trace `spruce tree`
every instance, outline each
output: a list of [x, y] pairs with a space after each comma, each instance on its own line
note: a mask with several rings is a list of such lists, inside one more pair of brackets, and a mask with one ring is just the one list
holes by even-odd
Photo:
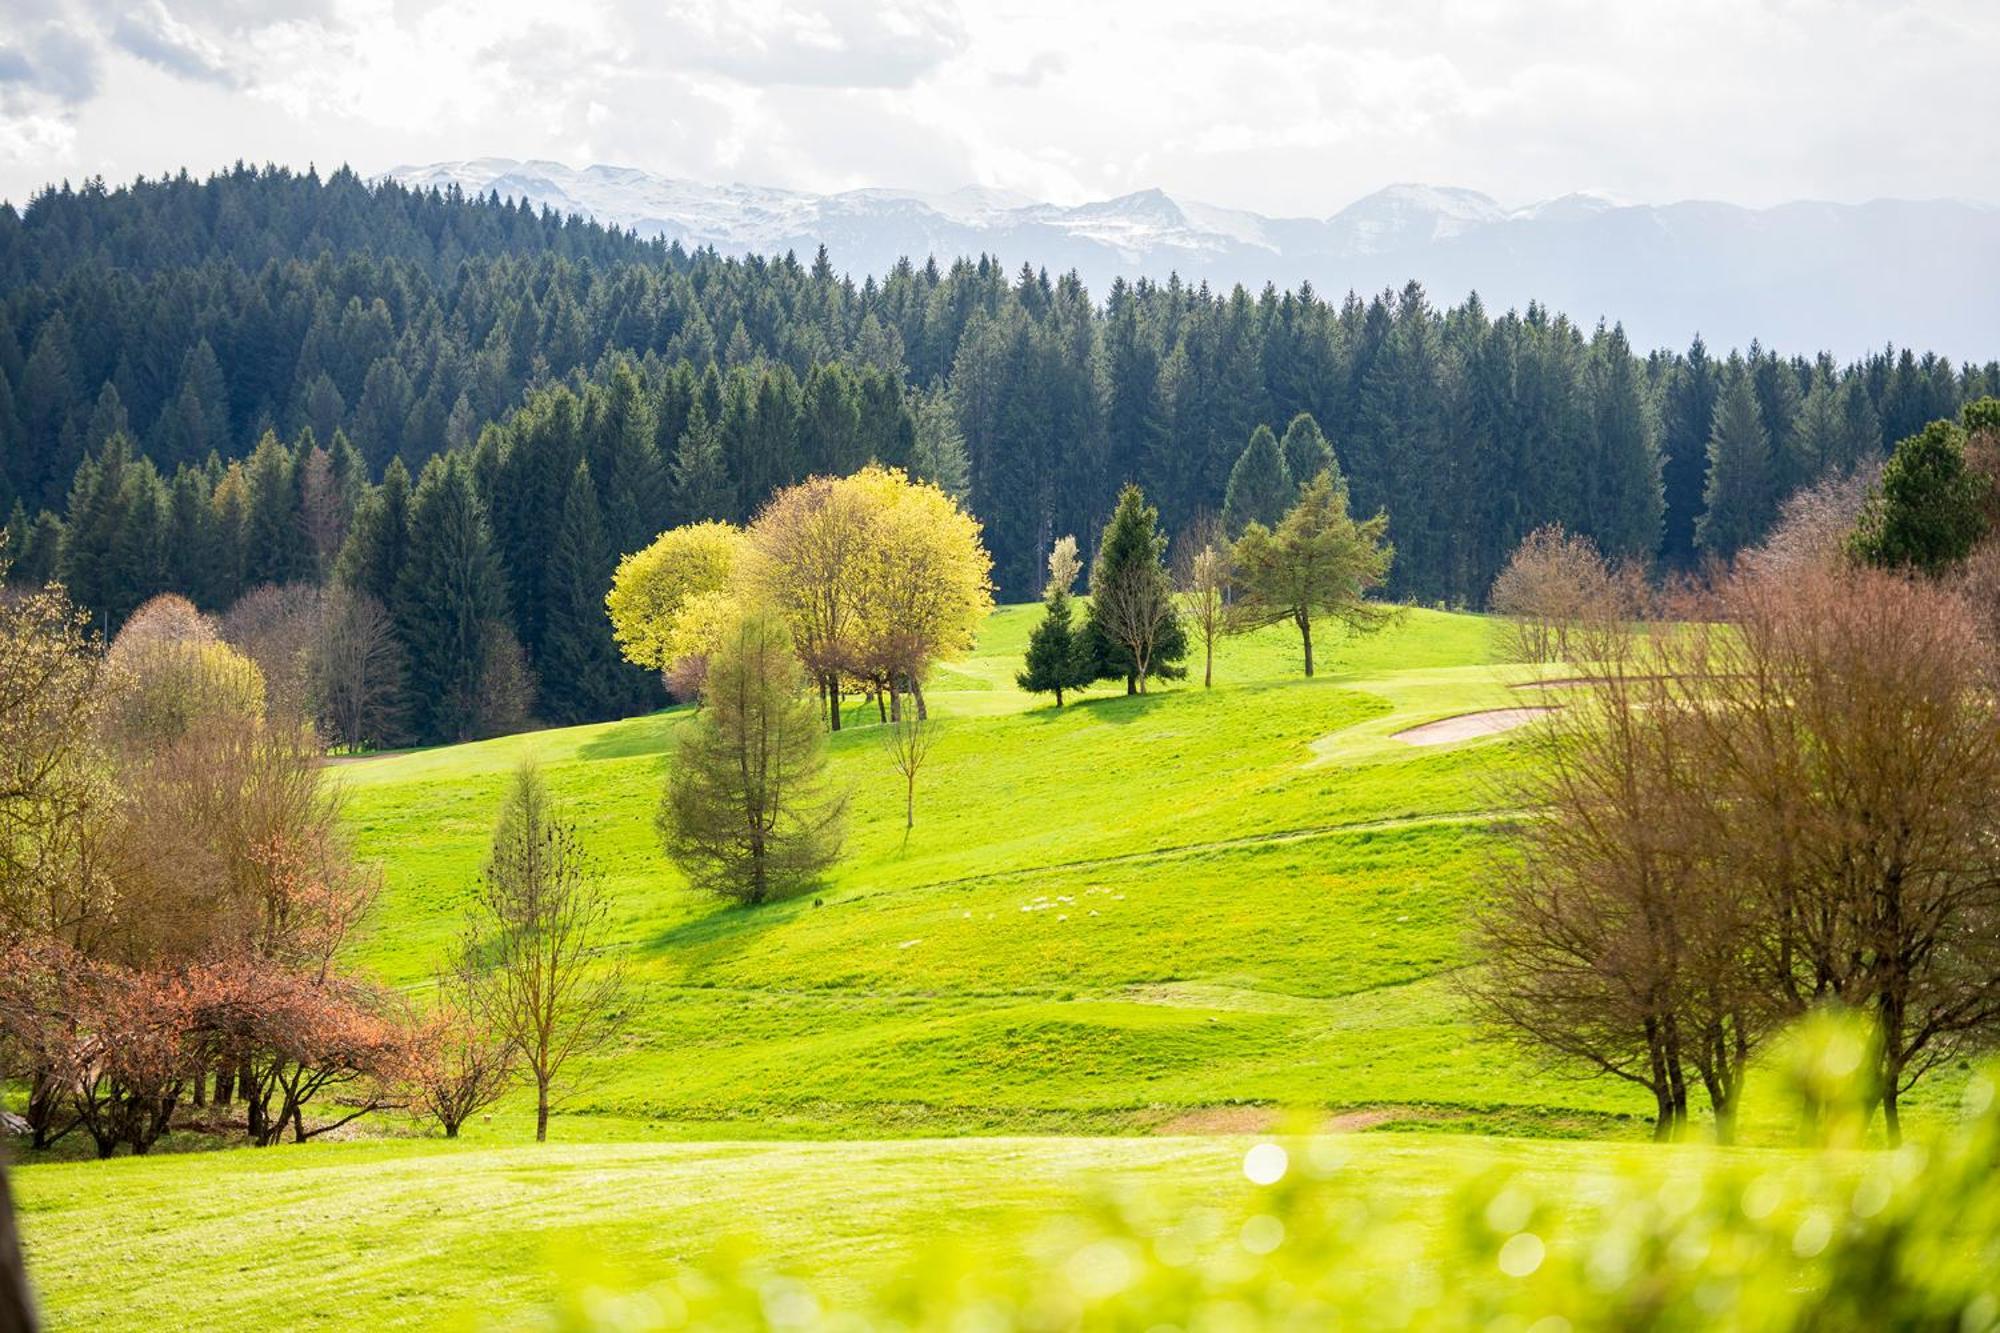
[[1693, 563], [1696, 552], [1696, 527], [1703, 507], [1709, 443], [1720, 386], [1714, 362], [1708, 355], [1702, 340], [1697, 336], [1685, 357], [1668, 373], [1662, 424], [1662, 477], [1665, 518], [1661, 555], [1669, 564], [1684, 567]]
[[251, 586], [266, 583], [283, 584], [312, 577], [315, 565], [309, 537], [303, 518], [297, 468], [291, 454], [274, 434], [266, 433], [252, 454], [246, 469], [249, 493], [244, 535], [244, 577]]
[[1223, 519], [1227, 534], [1233, 538], [1254, 522], [1272, 526], [1280, 519], [1296, 495], [1296, 485], [1278, 441], [1267, 426], [1259, 425], [1251, 434], [1248, 443], [1230, 471], [1225, 492]]
[[1823, 366], [1817, 373], [1801, 404], [1791, 443], [1792, 453], [1787, 471], [1802, 484], [1808, 484], [1830, 471], [1845, 470], [1848, 465], [1842, 460], [1848, 436], [1846, 420], [1832, 376]]
[[1293, 417], [1287, 427], [1281, 443], [1281, 450], [1287, 469], [1295, 486], [1301, 489], [1323, 470], [1333, 468], [1338, 479], [1338, 467], [1332, 447], [1315, 418], [1309, 412], [1300, 412]]
[[122, 433], [106, 440], [98, 453], [79, 464], [71, 489], [56, 572], [74, 602], [97, 616], [100, 629], [110, 630], [118, 618], [137, 603], [130, 590], [117, 588], [119, 552], [128, 520], [126, 474], [132, 466], [130, 441]]
[[1184, 679], [1186, 670], [1178, 665], [1188, 654], [1188, 640], [1177, 611], [1171, 580], [1164, 563], [1167, 540], [1157, 527], [1157, 512], [1137, 486], [1128, 485], [1121, 491], [1116, 509], [1105, 527], [1091, 574], [1091, 606], [1086, 628], [1093, 679], [1124, 679], [1128, 694], [1144, 693], [1147, 679]]
[[727, 475], [721, 437], [701, 403], [697, 402], [690, 411], [688, 424], [677, 445], [671, 469], [674, 522], [683, 524], [712, 519], [727, 519], [734, 509], [734, 490]]
[[592, 475], [600, 487], [606, 540], [615, 552], [634, 552], [649, 543], [669, 522], [668, 475], [655, 435], [658, 427], [655, 406], [630, 364], [620, 361], [603, 387], [591, 393], [586, 403], [584, 426]]
[[621, 686], [624, 667], [616, 653], [604, 604], [613, 560], [604, 539], [597, 495], [586, 461], [579, 461], [565, 496], [555, 536], [543, 568], [542, 601], [546, 612], [539, 666], [546, 708], [552, 722], [573, 723], [615, 717], [625, 697]]
[[1608, 555], [1648, 562], [1660, 544], [1664, 511], [1656, 427], [1639, 370], [1621, 328], [1600, 331], [1591, 346], [1585, 377], [1590, 434], [1596, 444], [1596, 457], [1587, 477], [1589, 492], [1587, 531], [1594, 535], [1598, 548]]
[[1751, 376], [1741, 358], [1732, 356], [1726, 367], [1709, 442], [1709, 467], [1704, 510], [1696, 529], [1696, 544], [1707, 554], [1725, 559], [1760, 537], [1768, 525], [1776, 506], [1769, 439], [1762, 422]]
[[478, 724], [484, 675], [492, 655], [491, 640], [512, 633], [505, 620], [507, 603], [503, 574], [468, 464], [460, 456], [440, 456], [427, 465], [410, 501], [407, 557], [396, 581], [390, 612], [407, 656], [410, 727], [421, 743], [447, 743], [471, 738]]
[[1073, 601], [1067, 590], [1051, 585], [1045, 603], [1044, 616], [1031, 633], [1026, 654], [1024, 669], [1015, 676], [1019, 687], [1032, 693], [1053, 693], [1057, 707], [1063, 707], [1065, 690], [1080, 690], [1096, 678], [1095, 665], [1091, 658], [1086, 638], [1073, 624]]
[[410, 478], [401, 458], [392, 459], [380, 484], [369, 491], [359, 505], [334, 570], [336, 578], [348, 586], [371, 596], [386, 606], [392, 605], [397, 579], [407, 557], [409, 530]]

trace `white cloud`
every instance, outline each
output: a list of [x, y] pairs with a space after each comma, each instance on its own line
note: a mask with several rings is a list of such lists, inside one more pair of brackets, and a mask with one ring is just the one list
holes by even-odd
[[1391, 180], [1471, 185], [1514, 203], [1590, 185], [1640, 199], [2000, 195], [2000, 83], [1987, 75], [2000, 43], [2000, 8], [1981, 0], [1653, 0], [1271, 0], [1218, 8], [1204, 0], [966, 0], [564, 0], [12, 0], [9, 32], [0, 33], [0, 193], [20, 200], [44, 180], [182, 165], [205, 170], [245, 157], [382, 169], [397, 163], [487, 155], [611, 161], [695, 177], [821, 189], [876, 183], [938, 190], [975, 182], [1070, 202], [1148, 187], [1272, 213], [1324, 214]]

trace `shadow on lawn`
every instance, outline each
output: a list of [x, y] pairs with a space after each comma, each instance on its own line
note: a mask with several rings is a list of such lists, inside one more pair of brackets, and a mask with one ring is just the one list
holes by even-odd
[[694, 714], [690, 705], [676, 705], [661, 711], [627, 719], [604, 729], [601, 734], [579, 745], [575, 753], [580, 760], [614, 759], [667, 754], [672, 748], [674, 730]]
[[677, 955], [688, 969], [684, 985], [702, 985], [708, 967], [737, 960], [771, 930], [795, 923], [802, 915], [830, 908], [814, 906], [822, 898], [810, 894], [755, 906], [720, 904], [704, 915], [677, 923], [654, 936], [642, 946], [647, 957]]

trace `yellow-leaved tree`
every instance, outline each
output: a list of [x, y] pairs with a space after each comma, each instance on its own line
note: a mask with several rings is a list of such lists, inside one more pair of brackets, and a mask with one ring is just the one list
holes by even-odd
[[606, 601], [617, 639], [627, 660], [663, 672], [678, 697], [700, 693], [708, 659], [751, 607], [778, 614], [835, 730], [840, 726], [840, 699], [854, 685], [873, 693], [885, 717], [901, 718], [905, 698], [925, 717], [924, 681], [934, 663], [969, 652], [980, 623], [992, 608], [991, 559], [982, 542], [980, 525], [943, 488], [874, 463], [845, 478], [814, 477], [775, 492], [745, 531], [716, 521], [675, 528], [621, 561]]
[[922, 683], [933, 663], [969, 653], [979, 626], [992, 607], [991, 560], [980, 539], [980, 524], [937, 485], [909, 478], [902, 470], [871, 466], [835, 484], [859, 494], [870, 525], [857, 586], [856, 649], [849, 671], [871, 685], [893, 720], [900, 720], [903, 694], [909, 694], [920, 718], [927, 716]]
[[626, 555], [617, 567], [606, 603], [616, 639], [628, 661], [661, 672], [676, 696], [687, 698], [699, 693], [710, 655], [733, 617], [745, 547], [744, 531], [727, 522], [707, 521], [670, 529], [642, 550]]

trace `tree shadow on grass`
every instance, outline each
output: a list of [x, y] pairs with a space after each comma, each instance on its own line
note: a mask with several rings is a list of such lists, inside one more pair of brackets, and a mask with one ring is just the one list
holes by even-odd
[[692, 706], [680, 705], [650, 714], [626, 719], [603, 730], [601, 734], [579, 745], [575, 754], [582, 760], [613, 759], [667, 754], [671, 751], [676, 730], [693, 716]]
[[668, 927], [640, 945], [645, 957], [680, 954], [690, 970], [686, 985], [702, 985], [701, 972], [711, 966], [739, 959], [772, 930], [796, 923], [802, 915], [828, 909], [814, 904], [823, 901], [823, 893], [807, 893], [793, 898], [752, 906], [715, 900], [706, 912]]
[[1155, 709], [1170, 704], [1170, 696], [1162, 694], [1130, 695], [1122, 693], [1090, 696], [1071, 694], [1060, 709], [1052, 703], [1028, 710], [1020, 716], [1046, 725], [1060, 721], [1074, 711], [1081, 711], [1095, 720], [1124, 725], [1140, 720]]

